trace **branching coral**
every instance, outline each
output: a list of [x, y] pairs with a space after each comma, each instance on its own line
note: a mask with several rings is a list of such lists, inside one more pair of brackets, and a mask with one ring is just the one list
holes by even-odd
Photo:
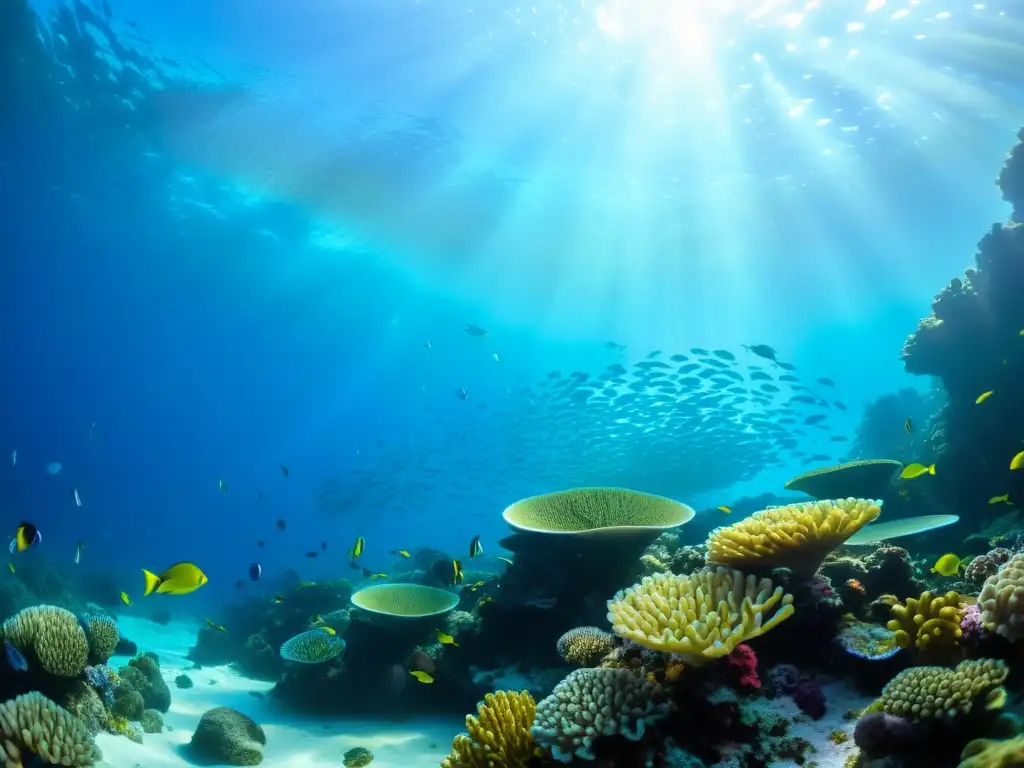
[[688, 663], [698, 665], [731, 653], [738, 644], [763, 634], [793, 614], [792, 596], [766, 578], [760, 580], [731, 569], [721, 567], [684, 576], [657, 574], [644, 578], [640, 583], [618, 593], [608, 604], [608, 618], [618, 635], [652, 649], [681, 654]]
[[1019, 553], [1010, 558], [996, 573], [985, 581], [978, 599], [983, 626], [989, 631], [993, 631], [1011, 641], [1016, 641], [1024, 636], [1024, 553]]
[[536, 719], [531, 732], [538, 744], [551, 749], [552, 756], [561, 762], [570, 763], [574, 756], [589, 760], [595, 759], [594, 746], [599, 737], [619, 735], [635, 741], [641, 739], [648, 725], [667, 714], [668, 706], [653, 699], [658, 688], [629, 670], [596, 668], [576, 670], [555, 687], [554, 692], [537, 705]]
[[1001, 686], [1008, 673], [1005, 662], [985, 659], [961, 662], [955, 669], [929, 666], [915, 667], [905, 670], [892, 679], [883, 689], [881, 697], [872, 709], [913, 720], [950, 719], [969, 714], [980, 700], [986, 707], [1000, 706], [1003, 695]]
[[586, 626], [571, 629], [560, 637], [557, 642], [557, 650], [562, 659], [571, 664], [584, 667], [591, 667], [596, 665], [613, 649], [613, 635], [596, 627]]
[[33, 652], [38, 659], [43, 670], [49, 674], [62, 677], [75, 677], [82, 673], [86, 665], [89, 650], [86, 635], [74, 614], [62, 608], [51, 606], [37, 606], [24, 609], [3, 623], [2, 636], [23, 652]]
[[876, 501], [848, 498], [793, 504], [760, 511], [730, 526], [712, 531], [707, 542], [709, 562], [737, 567], [768, 566], [789, 568], [799, 575], [810, 576], [819, 568], [826, 556], [864, 526], [876, 519], [882, 510]]
[[451, 753], [441, 763], [442, 768], [524, 768], [533, 758], [543, 754], [529, 731], [535, 720], [536, 705], [532, 696], [527, 692], [498, 691], [487, 695], [477, 708], [477, 715], [468, 715], [465, 722], [468, 733], [457, 735], [453, 741]]
[[892, 619], [885, 626], [894, 633], [895, 643], [902, 648], [915, 647], [920, 653], [932, 653], [952, 650], [958, 648], [962, 633], [960, 621], [964, 605], [958, 593], [951, 591], [942, 596], [934, 596], [927, 591], [922, 593], [918, 599], [908, 598], [905, 604], [898, 603], [892, 606]]
[[6, 759], [5, 765], [11, 768], [19, 768], [25, 762], [31, 762], [27, 755], [37, 755], [49, 764], [61, 766], [92, 766], [101, 759], [101, 755], [84, 723], [38, 692], [32, 692], [0, 705], [0, 756]]

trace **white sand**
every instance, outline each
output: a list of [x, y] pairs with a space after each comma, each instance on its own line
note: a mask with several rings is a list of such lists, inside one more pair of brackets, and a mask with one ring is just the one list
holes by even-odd
[[[282, 714], [268, 696], [272, 683], [248, 679], [226, 666], [187, 670], [193, 664], [185, 658], [195, 639], [198, 626], [178, 623], [162, 626], [140, 619], [122, 617], [117, 621], [123, 634], [137, 644], [140, 650], [158, 653], [163, 674], [172, 692], [171, 710], [164, 715], [165, 731], [160, 734], [143, 734], [144, 744], [139, 745], [121, 736], [102, 734], [95, 739], [105, 755], [100, 765], [112, 768], [180, 768], [193, 765], [181, 748], [188, 743], [203, 712], [218, 706], [229, 706], [246, 714], [262, 726], [267, 736], [263, 765], [275, 768], [297, 768], [312, 765], [340, 766], [343, 753], [354, 747], [365, 747], [375, 754], [373, 768], [435, 768], [448, 753], [453, 736], [465, 728], [460, 718], [435, 719], [421, 718], [391, 721], [374, 718], [341, 717], [321, 718]], [[193, 680], [194, 688], [178, 689], [173, 679], [184, 671]], [[114, 657], [110, 665], [116, 667], [127, 663], [127, 657]], [[256, 699], [250, 692], [264, 693], [264, 699]]]

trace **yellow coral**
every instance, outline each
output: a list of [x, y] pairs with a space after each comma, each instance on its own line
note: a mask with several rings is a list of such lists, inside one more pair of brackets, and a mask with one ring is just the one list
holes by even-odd
[[442, 760], [441, 768], [523, 768], [528, 765], [532, 758], [540, 756], [543, 752], [536, 744], [530, 732], [536, 713], [536, 703], [528, 692], [499, 691], [488, 695], [477, 707], [478, 716], [468, 715], [465, 722], [468, 734], [459, 734], [454, 738], [450, 755]]
[[114, 653], [120, 639], [119, 630], [113, 619], [100, 615], [90, 615], [85, 620], [85, 626], [89, 649], [89, 661], [92, 665], [105, 664]]
[[987, 629], [995, 632], [1013, 642], [1024, 636], [1024, 553], [1018, 553], [1001, 566], [998, 572], [985, 581], [978, 599], [983, 626]]
[[707, 562], [739, 567], [750, 566], [786, 567], [801, 575], [812, 575], [821, 565], [826, 556], [864, 526], [876, 519], [881, 511], [878, 503], [871, 500], [849, 498], [798, 503], [761, 511], [730, 526], [712, 531], [707, 542]]
[[881, 698], [868, 710], [884, 712], [913, 720], [950, 719], [970, 713], [980, 700], [987, 709], [999, 708], [1005, 699], [1005, 693], [1001, 687], [1009, 672], [1003, 661], [982, 659], [962, 662], [955, 669], [933, 666], [912, 667], [901, 672], [884, 687]]
[[560, 656], [567, 662], [578, 666], [589, 667], [597, 665], [614, 647], [613, 635], [596, 627], [587, 626], [571, 629], [560, 637], [556, 646]]
[[84, 767], [93, 765], [101, 759], [101, 754], [84, 724], [68, 712], [36, 691], [6, 702], [0, 706], [0, 756], [9, 768], [20, 768], [29, 755], [37, 755], [51, 765]]
[[916, 647], [920, 653], [933, 653], [958, 649], [962, 631], [960, 625], [964, 604], [958, 593], [952, 590], [943, 596], [934, 596], [926, 590], [918, 599], [908, 598], [905, 604], [894, 604], [891, 609], [893, 619], [886, 624], [888, 630], [893, 631], [896, 644], [902, 648]]
[[961, 762], [957, 768], [1013, 768], [1024, 764], [1024, 736], [1018, 736], [1011, 739], [1004, 740], [976, 739], [968, 743], [964, 748], [961, 754]]
[[651, 554], [646, 554], [640, 557], [640, 563], [643, 567], [643, 571], [644, 575], [650, 575], [654, 573], [669, 571], [669, 566]]
[[82, 673], [86, 665], [89, 649], [85, 633], [74, 614], [62, 608], [44, 605], [24, 609], [3, 623], [0, 629], [4, 638], [8, 640], [22, 652], [33, 652], [38, 659], [43, 670], [49, 674], [64, 677], [75, 677]]
[[760, 580], [731, 569], [721, 567], [697, 572], [688, 576], [657, 574], [644, 578], [640, 583], [618, 593], [608, 604], [608, 618], [618, 635], [654, 650], [678, 653], [690, 664], [699, 665], [732, 652], [737, 645], [766, 632], [793, 614], [792, 596], [766, 578]]

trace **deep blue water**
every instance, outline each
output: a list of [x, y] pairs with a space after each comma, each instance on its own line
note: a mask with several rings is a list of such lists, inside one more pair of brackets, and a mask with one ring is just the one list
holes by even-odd
[[[255, 558], [273, 573], [292, 566], [311, 579], [347, 574], [344, 551], [359, 534], [367, 538], [366, 564], [388, 569], [391, 549], [429, 545], [460, 552], [478, 532], [492, 553], [503, 530], [501, 509], [519, 497], [594, 480], [571, 449], [539, 437], [529, 389], [553, 370], [600, 372], [608, 363], [641, 361], [648, 352], [771, 344], [803, 374], [831, 377], [849, 412], [832, 414], [834, 429], [852, 436], [863, 404], [903, 386], [929, 386], [903, 374], [898, 351], [937, 291], [970, 263], [977, 238], [1008, 211], [992, 181], [1024, 117], [1024, 95], [1012, 76], [1024, 62], [1016, 35], [1024, 18], [1014, 4], [922, 0], [900, 19], [901, 2], [866, 12], [864, 2], [778, 5], [763, 17], [696, 12], [684, 19], [671, 3], [593, 5], [411, 2], [140, 2], [111, 2], [104, 71], [121, 72], [129, 50], [153, 68], [125, 101], [105, 102], [89, 78], [39, 76], [8, 74], [0, 150], [2, 285], [0, 447], [19, 455], [0, 472], [0, 508], [7, 527], [29, 518], [43, 530], [47, 554], [69, 559], [78, 538], [86, 543], [85, 564], [116, 568], [129, 592], [139, 589], [137, 571], [192, 559], [210, 575], [207, 601], [227, 595]], [[803, 467], [795, 461], [769, 471], [747, 466], [732, 487], [698, 488], [681, 472], [677, 488], [649, 488], [636, 465], [615, 478], [704, 507], [772, 489]], [[700, 456], [702, 435], [642, 461], [668, 474], [675, 462], [728, 462], [728, 456]], [[642, 447], [602, 423], [608, 463], [626, 467]], [[318, 508], [317, 491], [332, 477], [344, 498], [329, 514]], [[490, 332], [482, 340], [464, 332], [470, 323]], [[50, 51], [54, 60], [69, 61], [58, 39]], [[39, 3], [44, 26], [55, 3]]]

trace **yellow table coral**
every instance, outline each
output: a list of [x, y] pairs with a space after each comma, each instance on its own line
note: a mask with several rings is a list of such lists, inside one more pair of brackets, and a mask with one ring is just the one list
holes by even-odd
[[902, 648], [915, 647], [920, 653], [932, 653], [957, 649], [962, 633], [960, 622], [964, 604], [957, 592], [951, 591], [942, 596], [934, 596], [926, 590], [918, 599], [908, 598], [905, 604], [894, 604], [891, 609], [893, 618], [886, 625], [889, 630], [893, 631], [896, 644]]
[[827, 555], [863, 527], [877, 518], [881, 511], [878, 501], [848, 498], [799, 503], [761, 511], [732, 525], [712, 531], [707, 542], [707, 562], [743, 568], [755, 566], [786, 567], [800, 575], [809, 576], [815, 573]]
[[536, 713], [536, 703], [528, 692], [499, 691], [485, 696], [485, 700], [478, 705], [477, 716], [468, 715], [465, 722], [468, 734], [459, 734], [454, 738], [450, 755], [442, 760], [440, 768], [523, 768], [528, 765], [532, 758], [540, 756], [543, 752], [536, 744], [530, 732]]
[[698, 665], [731, 653], [738, 644], [763, 634], [793, 614], [792, 596], [766, 578], [760, 580], [728, 568], [721, 567], [684, 576], [657, 574], [644, 578], [640, 583], [618, 593], [608, 604], [608, 618], [618, 635], [652, 649], [680, 654], [689, 664]]

